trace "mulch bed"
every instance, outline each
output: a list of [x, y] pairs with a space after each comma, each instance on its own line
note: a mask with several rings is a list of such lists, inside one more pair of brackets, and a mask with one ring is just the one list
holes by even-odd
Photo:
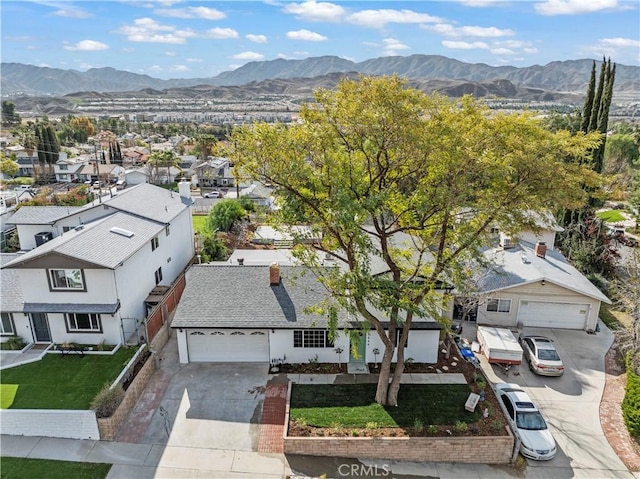
[[137, 375], [151, 355], [151, 352], [147, 349], [139, 356], [137, 361], [126, 378], [123, 379], [122, 384], [123, 390], [126, 391], [130, 386], [136, 377]]
[[[422, 363], [412, 363], [405, 366], [404, 373], [430, 373], [437, 374], [460, 373], [464, 375], [471, 392], [479, 394], [480, 390], [475, 381], [479, 374], [485, 381], [485, 400], [476, 407], [489, 410], [489, 416], [467, 425], [467, 430], [461, 430], [453, 425], [436, 425], [435, 427], [425, 424], [423, 429], [417, 431], [414, 427], [369, 429], [365, 428], [318, 428], [310, 426], [301, 426], [293, 421], [289, 422], [289, 436], [318, 437], [345, 437], [349, 436], [358, 437], [443, 437], [452, 436], [501, 436], [506, 435], [506, 422], [497, 398], [480, 369], [475, 368], [471, 363], [461, 358], [456, 349], [452, 347], [449, 359], [441, 350], [439, 354], [438, 362], [434, 364]], [[346, 373], [346, 365], [342, 364], [339, 370], [337, 364], [329, 363], [318, 363], [314, 364], [284, 364], [279, 367], [281, 373], [296, 374], [333, 374]], [[379, 365], [369, 363], [370, 372], [374, 374], [378, 372]]]

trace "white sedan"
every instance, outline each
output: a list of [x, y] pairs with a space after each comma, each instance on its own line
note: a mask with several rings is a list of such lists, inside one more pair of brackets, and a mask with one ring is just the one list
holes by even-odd
[[520, 441], [520, 453], [525, 457], [536, 460], [549, 460], [555, 457], [557, 450], [556, 443], [543, 417], [526, 393], [516, 384], [507, 384], [503, 383], [496, 385], [497, 396], [506, 409], [508, 420], [515, 434]]

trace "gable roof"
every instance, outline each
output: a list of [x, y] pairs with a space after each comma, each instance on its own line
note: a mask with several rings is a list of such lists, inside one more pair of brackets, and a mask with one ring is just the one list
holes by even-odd
[[[313, 274], [301, 267], [289, 266], [280, 266], [281, 281], [279, 285], [271, 286], [269, 279], [269, 266], [206, 265], [192, 265], [186, 274], [186, 285], [172, 323], [172, 328], [300, 328], [311, 327], [326, 328], [328, 319], [320, 314], [304, 312], [306, 308], [318, 305], [329, 297], [329, 293]], [[339, 323], [346, 324], [347, 316], [345, 312], [339, 312]]]
[[168, 224], [179, 214], [191, 205], [191, 199], [182, 199], [178, 193], [146, 183], [142, 183], [123, 190], [117, 195], [101, 202], [111, 207], [128, 213], [153, 220], [164, 224]]
[[[72, 263], [79, 267], [109, 268], [114, 269], [141, 248], [147, 246], [150, 240], [165, 228], [164, 226], [150, 220], [138, 217], [122, 212], [118, 212], [105, 218], [75, 228], [55, 238], [9, 262], [5, 267], [10, 268], [42, 268], [44, 260], [47, 267], [54, 267], [57, 263], [61, 267], [69, 267]], [[134, 235], [127, 237], [110, 231], [115, 227], [130, 231]]]
[[[21, 287], [17, 272], [13, 270], [2, 268], [0, 271], [0, 311], [5, 312], [17, 312], [22, 311], [24, 301]], [[0, 268], [23, 255], [19, 253], [0, 253]]]
[[52, 225], [57, 221], [85, 208], [81, 206], [21, 206], [15, 213], [8, 222], [8, 224], [23, 225]]
[[493, 265], [490, 272], [478, 281], [477, 287], [479, 292], [488, 292], [504, 290], [544, 280], [573, 291], [610, 304], [610, 300], [580, 272], [568, 262], [560, 252], [547, 250], [544, 258], [538, 257], [534, 252], [534, 244], [521, 241], [518, 247], [506, 249], [493, 248], [485, 251], [485, 258]]

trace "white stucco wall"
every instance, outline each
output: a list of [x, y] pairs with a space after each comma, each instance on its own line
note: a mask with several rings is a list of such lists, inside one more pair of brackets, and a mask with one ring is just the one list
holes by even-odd
[[339, 347], [342, 348], [341, 359], [343, 363], [348, 362], [349, 354], [349, 345], [348, 338], [342, 333], [339, 332], [333, 347], [323, 348], [293, 348], [293, 330], [275, 330], [269, 333], [270, 359], [284, 359], [284, 363], [306, 363], [317, 355], [318, 357], [318, 362], [331, 363], [338, 363], [338, 355], [334, 350]]
[[109, 344], [118, 344], [123, 342], [120, 324], [119, 315], [101, 314], [100, 318], [102, 326], [102, 333], [96, 332], [67, 332], [65, 321], [64, 314], [60, 313], [48, 313], [49, 326], [51, 334], [52, 342], [56, 343], [73, 342], [83, 344], [97, 344], [104, 340]]
[[3, 409], [0, 412], [0, 420], [3, 434], [29, 436], [56, 437], [78, 439], [88, 439], [99, 440], [100, 438], [96, 417], [94, 411], [50, 410], [25, 410]]
[[[440, 330], [410, 330], [408, 340], [408, 345], [405, 349], [405, 360], [412, 357], [414, 362], [427, 363], [436, 363], [438, 355], [439, 334]], [[384, 348], [383, 342], [376, 331], [370, 331], [367, 338], [367, 343], [366, 362], [375, 362], [374, 349], [378, 349], [381, 353], [377, 355], [377, 361], [380, 362]], [[392, 361], [395, 363], [397, 354], [395, 353]]]
[[530, 231], [523, 231], [517, 235], [518, 239], [522, 241], [528, 242], [534, 244], [538, 241], [542, 241], [545, 242], [548, 250], [554, 250], [555, 242], [555, 237], [556, 233], [553, 231], [541, 231], [537, 233]]
[[32, 303], [70, 303], [74, 304], [83, 303], [91, 304], [110, 303], [115, 303], [118, 297], [113, 283], [111, 270], [105, 269], [84, 269], [84, 276], [86, 291], [49, 291], [49, 286], [47, 278], [47, 271], [43, 269], [16, 269], [22, 286], [24, 301]]
[[186, 330], [174, 330], [177, 338], [179, 358], [179, 362], [185, 364], [189, 362], [188, 357], [187, 339], [187, 335]]
[[[16, 313], [12, 313], [14, 325], [14, 330], [16, 335], [22, 337], [25, 342], [28, 343], [33, 342], [30, 324], [28, 315], [18, 312], [14, 312]], [[0, 336], [0, 342], [4, 342], [13, 336]]]

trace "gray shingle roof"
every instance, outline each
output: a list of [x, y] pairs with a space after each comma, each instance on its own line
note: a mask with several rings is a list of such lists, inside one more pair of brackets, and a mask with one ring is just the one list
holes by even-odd
[[8, 222], [10, 224], [23, 225], [39, 225], [52, 224], [59, 220], [85, 208], [80, 206], [21, 206], [15, 213]]
[[[18, 312], [23, 310], [23, 296], [21, 286], [18, 277], [17, 271], [4, 268], [0, 270], [0, 311], [5, 312]], [[22, 254], [14, 253], [2, 253], [0, 256], [0, 267], [22, 256]]]
[[181, 212], [190, 205], [191, 201], [184, 201], [177, 192], [173, 192], [156, 186], [144, 183], [131, 187], [120, 192], [118, 195], [103, 202], [111, 207], [159, 222], [164, 224], [168, 224]]
[[[547, 250], [545, 258], [541, 258], [535, 255], [532, 243], [522, 242], [517, 247], [504, 250], [498, 249], [490, 249], [485, 252], [485, 258], [496, 266], [492, 272], [478, 281], [478, 290], [482, 292], [497, 291], [543, 280], [548, 281], [557, 285], [610, 304], [610, 300], [580, 272], [568, 262], [560, 252]], [[523, 262], [525, 256], [527, 262]]]
[[[113, 269], [141, 248], [146, 247], [151, 239], [160, 232], [164, 230], [164, 226], [153, 221], [140, 218], [123, 212], [119, 212], [104, 218], [85, 225], [80, 229], [71, 230], [22, 255], [7, 266], [18, 267], [26, 262], [53, 252], [65, 256], [92, 263], [99, 267], [109, 268]], [[112, 227], [122, 228], [135, 234], [131, 237], [127, 237], [111, 232]]]
[[[305, 308], [317, 305], [327, 298], [329, 294], [311, 272], [301, 276], [304, 269], [300, 267], [280, 266], [282, 280], [279, 286], [271, 286], [269, 282], [269, 266], [205, 265], [193, 265], [187, 273], [187, 283], [174, 317], [172, 328], [188, 327], [247, 328], [256, 327], [277, 328], [326, 327], [328, 321], [322, 315], [305, 313]], [[346, 315], [342, 312], [341, 323], [346, 324]]]
[[103, 304], [61, 303], [24, 303], [24, 313], [73, 313], [96, 314], [113, 314], [119, 309], [120, 303]]

